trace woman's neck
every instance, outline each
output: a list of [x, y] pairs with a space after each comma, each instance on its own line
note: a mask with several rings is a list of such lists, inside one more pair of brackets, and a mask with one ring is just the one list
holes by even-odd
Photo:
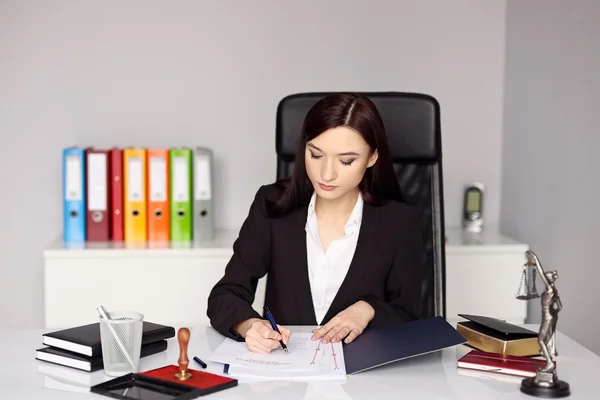
[[346, 222], [356, 204], [359, 192], [358, 187], [354, 190], [349, 192], [341, 198], [332, 200], [323, 199], [317, 195], [315, 202], [315, 212], [320, 220], [335, 221], [342, 220]]

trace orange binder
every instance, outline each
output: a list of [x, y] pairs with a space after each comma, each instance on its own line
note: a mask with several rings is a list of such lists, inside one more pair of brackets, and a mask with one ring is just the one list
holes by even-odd
[[137, 148], [128, 148], [123, 150], [124, 192], [125, 190], [124, 207], [124, 241], [129, 242], [139, 242], [147, 240], [147, 212], [146, 187], [146, 150]]
[[169, 153], [167, 149], [147, 149], [147, 180], [148, 224], [147, 229], [148, 237], [148, 241], [155, 242], [162, 242], [170, 240], [170, 221], [169, 198]]

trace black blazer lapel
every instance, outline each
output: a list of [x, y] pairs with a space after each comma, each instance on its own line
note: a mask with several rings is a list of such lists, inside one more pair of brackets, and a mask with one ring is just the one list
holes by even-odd
[[346, 276], [339, 289], [329, 309], [324, 317], [324, 322], [328, 321], [332, 318], [339, 312], [351, 305], [356, 301], [352, 296], [355, 287], [359, 285], [369, 268], [373, 254], [377, 247], [377, 234], [379, 230], [381, 214], [379, 208], [364, 203], [363, 216], [358, 239], [353, 258]]
[[286, 242], [289, 243], [289, 252], [287, 256], [288, 261], [290, 285], [294, 290], [301, 317], [301, 323], [298, 325], [317, 325], [316, 317], [313, 304], [309, 278], [307, 258], [306, 233], [305, 229], [308, 207], [304, 206], [287, 217], [281, 222], [286, 226], [285, 233]]

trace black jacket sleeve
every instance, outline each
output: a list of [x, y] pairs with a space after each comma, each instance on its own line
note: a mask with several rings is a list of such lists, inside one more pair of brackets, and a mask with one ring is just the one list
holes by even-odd
[[376, 327], [394, 325], [418, 319], [418, 315], [420, 308], [424, 267], [424, 247], [422, 235], [422, 226], [419, 213], [416, 208], [412, 208], [407, 213], [408, 215], [401, 219], [403, 223], [400, 227], [397, 239], [397, 249], [392, 266], [387, 276], [385, 292], [385, 300], [375, 296], [365, 296], [361, 298], [372, 306], [375, 311], [375, 315], [369, 326]]
[[213, 327], [221, 334], [236, 340], [243, 340], [239, 335], [231, 330], [232, 326], [238, 322], [251, 318], [263, 318], [251, 307], [254, 301], [258, 280], [266, 275], [269, 269], [271, 236], [270, 225], [265, 209], [266, 202], [265, 189], [264, 185], [257, 192], [248, 214], [233, 245], [233, 254], [225, 269], [224, 275], [211, 291], [208, 298], [207, 314]]

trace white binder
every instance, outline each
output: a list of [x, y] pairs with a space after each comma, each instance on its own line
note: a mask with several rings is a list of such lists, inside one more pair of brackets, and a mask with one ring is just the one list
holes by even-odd
[[193, 218], [193, 235], [194, 241], [209, 241], [214, 239], [214, 218], [213, 195], [213, 154], [211, 149], [203, 147], [196, 147], [193, 152], [193, 177], [194, 181], [193, 188], [194, 195]]

